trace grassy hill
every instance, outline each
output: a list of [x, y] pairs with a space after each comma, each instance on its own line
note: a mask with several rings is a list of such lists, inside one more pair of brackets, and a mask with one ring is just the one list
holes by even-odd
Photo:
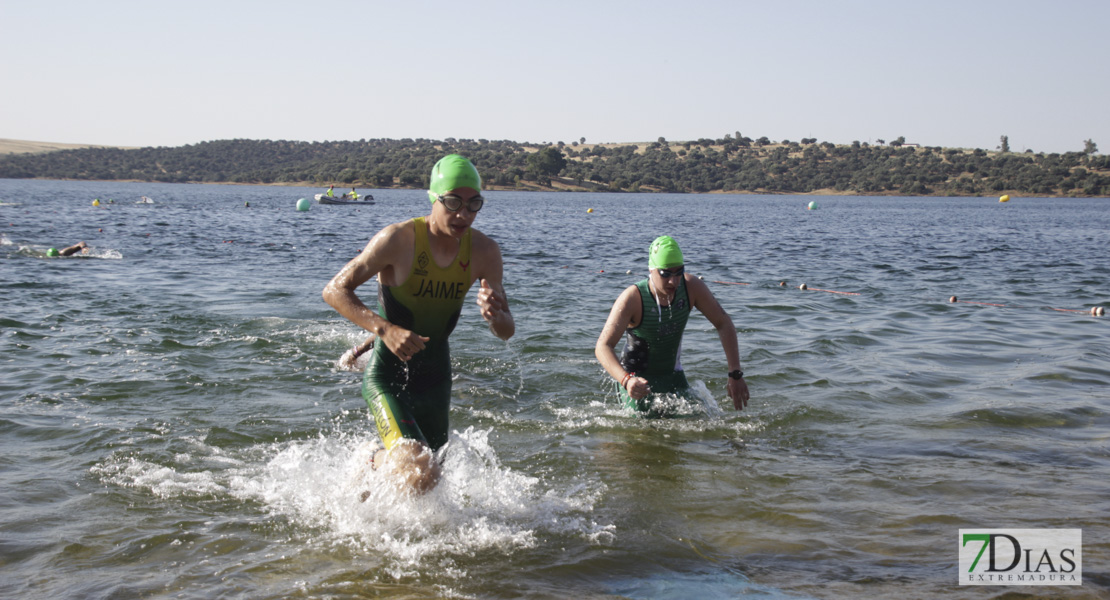
[[482, 173], [486, 186], [495, 189], [706, 193], [943, 195], [1110, 196], [1110, 157], [1093, 152], [1037, 153], [990, 152], [980, 149], [922, 147], [897, 141], [890, 144], [834, 144], [813, 139], [773, 142], [764, 137], [754, 141], [738, 135], [715, 139], [608, 144], [571, 143], [535, 144], [501, 140], [366, 139], [355, 141], [313, 142], [254, 140], [221, 140], [171, 148], [116, 148], [3, 140], [7, 154], [0, 153], [0, 177], [58, 179], [228, 183], [413, 188], [425, 188], [431, 165], [446, 153], [460, 153], [470, 158]]

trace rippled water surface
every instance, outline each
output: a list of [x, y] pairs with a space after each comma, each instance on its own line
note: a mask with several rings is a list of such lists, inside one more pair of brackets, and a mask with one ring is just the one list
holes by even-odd
[[[995, 597], [1009, 590], [1044, 597], [1110, 597], [1110, 318], [1086, 314], [1091, 306], [1110, 306], [1110, 202], [1096, 199], [956, 199], [490, 192], [475, 225], [501, 244], [517, 334], [508, 344], [491, 337], [470, 296], [451, 346], [456, 379], [445, 481], [424, 499], [401, 498], [364, 468], [377, 439], [359, 392], [360, 374], [336, 369], [336, 359], [363, 335], [320, 300], [322, 286], [384, 225], [428, 212], [424, 193], [375, 189], [375, 205], [293, 207], [318, 190], [299, 188], [0, 180], [0, 596], [31, 598], [425, 598], [834, 598]], [[746, 412], [734, 413], [725, 393], [725, 362], [715, 330], [695, 313], [686, 331], [683, 364], [703, 398], [674, 420], [644, 421], [620, 408], [592, 350], [613, 299], [646, 272], [646, 246], [663, 233], [680, 241], [690, 271], [705, 278], [736, 325], [752, 400]], [[1064, 588], [961, 588], [956, 585], [959, 528], [1082, 528], [1085, 586]], [[83, 240], [92, 247], [87, 256], [47, 259], [44, 250]]]

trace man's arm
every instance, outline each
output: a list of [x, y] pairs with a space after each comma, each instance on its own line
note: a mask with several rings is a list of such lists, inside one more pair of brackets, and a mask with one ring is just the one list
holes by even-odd
[[78, 252], [86, 249], [88, 247], [84, 241], [80, 241], [80, 242], [72, 246], [63, 249], [59, 251], [59, 255], [64, 256], [69, 256]]
[[375, 275], [382, 274], [392, 274], [393, 267], [398, 263], [399, 255], [405, 247], [411, 247], [411, 241], [404, 228], [405, 222], [387, 227], [374, 236], [363, 251], [346, 265], [325, 287], [322, 294], [324, 300], [342, 315], [357, 325], [375, 334], [401, 360], [407, 361], [417, 352], [423, 349], [428, 338], [417, 335], [413, 332], [393, 324], [370, 309], [356, 295], [355, 290]]
[[636, 286], [629, 286], [618, 298], [614, 304], [595, 346], [595, 356], [608, 374], [624, 387], [634, 399], [641, 399], [651, 392], [646, 380], [641, 377], [630, 377], [621, 364], [615, 352], [615, 346], [631, 324], [643, 316], [637, 314], [642, 307]]
[[[739, 351], [736, 330], [732, 321], [703, 281], [691, 275], [686, 275], [686, 282], [692, 305], [697, 308], [711, 323], [717, 330], [719, 338], [725, 353], [729, 371], [742, 370], [739, 357]], [[750, 395], [746, 382], [742, 379], [734, 379], [730, 377], [726, 379], [728, 384], [728, 393], [736, 410], [741, 410], [747, 405]]]
[[491, 332], [502, 340], [509, 340], [515, 333], [515, 322], [510, 310], [503, 284], [503, 260], [498, 244], [480, 232], [472, 230], [472, 262], [475, 266], [474, 274], [480, 284], [477, 300], [481, 315], [489, 324]]

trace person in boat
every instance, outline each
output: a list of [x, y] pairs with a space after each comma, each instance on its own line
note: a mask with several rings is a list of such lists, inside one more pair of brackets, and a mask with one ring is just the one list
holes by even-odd
[[333, 184], [331, 185], [330, 185], [326, 192], [326, 196], [330, 198], [334, 196], [334, 184]]
[[[649, 273], [647, 278], [624, 290], [614, 304], [595, 346], [595, 356], [608, 374], [618, 383], [618, 392], [624, 404], [644, 416], [657, 417], [670, 416], [671, 410], [662, 403], [655, 403], [653, 397], [660, 394], [688, 395], [690, 390], [680, 359], [682, 337], [691, 310], [696, 307], [717, 330], [728, 364], [727, 390], [735, 410], [742, 410], [748, 403], [749, 391], [741, 368], [736, 330], [731, 319], [702, 280], [686, 272], [684, 258], [676, 241], [669, 236], [660, 236], [649, 247]], [[615, 347], [622, 335], [627, 336], [626, 345], [620, 359], [616, 356]]]
[[[476, 302], [493, 335], [507, 341], [516, 332], [503, 285], [503, 259], [497, 243], [471, 226], [483, 204], [480, 174], [468, 159], [454, 154], [443, 157], [432, 168], [429, 195], [432, 204], [430, 214], [384, 227], [323, 289], [323, 299], [351, 322], [374, 334], [370, 354], [361, 390], [374, 418], [384, 448], [373, 455], [372, 466], [392, 476], [405, 489], [421, 495], [434, 488], [442, 473], [436, 454], [448, 441], [448, 416], [452, 384], [448, 338], [458, 321], [465, 296], [474, 282], [481, 282]], [[375, 276], [378, 280], [378, 312], [365, 306], [355, 293], [357, 288]]]
[[347, 195], [351, 200], [358, 201], [360, 197], [355, 188], [353, 186], [351, 190]]
[[70, 256], [79, 252], [84, 253], [88, 253], [88, 247], [85, 241], [80, 241], [78, 243], [60, 250], [53, 248], [49, 248], [46, 253], [48, 257]]

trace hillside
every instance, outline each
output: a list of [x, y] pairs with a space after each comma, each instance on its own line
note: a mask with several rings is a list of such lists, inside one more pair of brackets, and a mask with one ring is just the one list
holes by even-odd
[[29, 141], [0, 138], [0, 155], [38, 153], [60, 150], [101, 147], [105, 147], [86, 144], [75, 144]]
[[[654, 142], [619, 144], [585, 144], [585, 140], [550, 145], [484, 140], [383, 139], [327, 142], [220, 140], [173, 148], [64, 148], [47, 151], [27, 151], [0, 156], [0, 178], [28, 178], [305, 185], [424, 188], [432, 164], [444, 154], [457, 152], [468, 156], [481, 170], [487, 187], [500, 189], [656, 192], [814, 194], [965, 195], [1110, 196], [1110, 158], [1091, 151], [1059, 154], [995, 152], [939, 147], [921, 147], [901, 141], [878, 145], [856, 142], [843, 146], [808, 138], [799, 142], [755, 140], [738, 135], [671, 143], [661, 138]], [[64, 146], [23, 142], [25, 148]]]

